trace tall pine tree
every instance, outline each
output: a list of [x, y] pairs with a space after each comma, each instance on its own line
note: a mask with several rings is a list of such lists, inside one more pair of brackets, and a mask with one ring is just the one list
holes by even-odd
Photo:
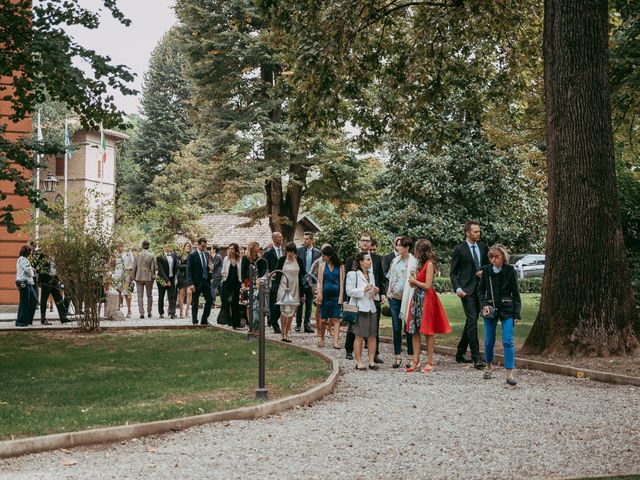
[[[148, 69], [144, 77], [143, 95], [140, 108], [142, 116], [132, 142], [131, 154], [140, 168], [140, 186], [150, 185], [156, 176], [162, 172], [173, 160], [174, 155], [179, 154], [181, 148], [192, 140], [192, 127], [190, 113], [190, 105], [191, 91], [189, 83], [184, 74], [185, 58], [179, 47], [179, 40], [176, 29], [172, 28], [162, 38], [152, 53]], [[145, 191], [141, 191], [137, 197], [141, 202], [150, 203]]]

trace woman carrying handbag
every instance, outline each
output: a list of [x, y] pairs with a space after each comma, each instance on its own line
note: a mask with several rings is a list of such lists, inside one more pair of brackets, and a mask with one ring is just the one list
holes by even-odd
[[493, 372], [494, 346], [495, 345], [497, 324], [500, 319], [502, 323], [502, 338], [504, 353], [504, 366], [507, 372], [506, 382], [513, 387], [517, 384], [513, 374], [515, 361], [513, 337], [514, 331], [514, 326], [520, 319], [521, 302], [516, 275], [514, 267], [508, 264], [508, 254], [506, 248], [499, 243], [489, 248], [488, 255], [491, 264], [483, 267], [479, 288], [479, 299], [482, 307], [485, 329], [485, 355], [486, 369], [483, 375], [483, 379], [491, 379]]

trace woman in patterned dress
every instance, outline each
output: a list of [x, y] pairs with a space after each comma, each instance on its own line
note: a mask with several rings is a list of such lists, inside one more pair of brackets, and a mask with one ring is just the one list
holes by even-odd
[[419, 239], [415, 245], [415, 256], [418, 262], [417, 271], [420, 273], [410, 272], [409, 284], [415, 289], [409, 310], [407, 325], [407, 333], [412, 335], [414, 354], [411, 366], [405, 370], [409, 373], [416, 371], [420, 366], [420, 334], [424, 334], [427, 341], [427, 356], [425, 365], [421, 372], [428, 373], [433, 370], [433, 355], [435, 340], [435, 334], [446, 334], [451, 332], [451, 328], [444, 310], [438, 296], [433, 287], [433, 281], [435, 273], [435, 253], [431, 241], [424, 239]]

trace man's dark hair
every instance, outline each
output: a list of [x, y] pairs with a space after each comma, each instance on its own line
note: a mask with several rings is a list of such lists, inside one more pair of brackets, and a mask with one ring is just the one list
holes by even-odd
[[204, 242], [205, 244], [207, 243], [207, 239], [204, 237], [200, 237], [199, 239], [198, 237], [197, 243], [198, 245]]
[[373, 246], [377, 247], [377, 242], [376, 240], [372, 238], [371, 241], [371, 246]]
[[313, 232], [307, 231], [306, 230], [303, 234], [303, 236], [307, 236], [311, 238], [311, 240], [314, 240], [315, 237]]
[[149, 249], [150, 245], [150, 242], [148, 240], [144, 240], [143, 242], [142, 240], [141, 247], [144, 249]]
[[464, 227], [464, 232], [465, 234], [470, 231], [472, 226], [475, 225], [480, 225], [479, 222], [472, 220], [468, 220], [470, 221], [465, 222]]
[[28, 257], [30, 256], [32, 251], [32, 247], [28, 245], [23, 245], [20, 250], [19, 255], [19, 256], [24, 257]]

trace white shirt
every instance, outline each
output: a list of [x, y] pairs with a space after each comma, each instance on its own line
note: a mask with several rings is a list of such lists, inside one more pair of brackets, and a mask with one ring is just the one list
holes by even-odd
[[169, 277], [173, 277], [173, 256], [169, 254], [165, 253], [165, 256], [167, 260], [169, 268]]
[[16, 281], [21, 282], [25, 282], [32, 285], [34, 284], [35, 271], [26, 257], [20, 256], [17, 261], [16, 268]]
[[376, 312], [376, 308], [374, 299], [375, 295], [372, 289], [366, 292], [364, 290], [367, 285], [370, 284], [375, 286], [375, 279], [372, 273], [369, 274], [369, 282], [360, 270], [347, 272], [345, 289], [348, 296], [350, 297], [349, 304], [357, 306], [359, 311], [364, 312]]
[[128, 251], [130, 252], [123, 252], [121, 255], [124, 265], [124, 269], [127, 270], [132, 270], [133, 268], [134, 258], [132, 252]]

